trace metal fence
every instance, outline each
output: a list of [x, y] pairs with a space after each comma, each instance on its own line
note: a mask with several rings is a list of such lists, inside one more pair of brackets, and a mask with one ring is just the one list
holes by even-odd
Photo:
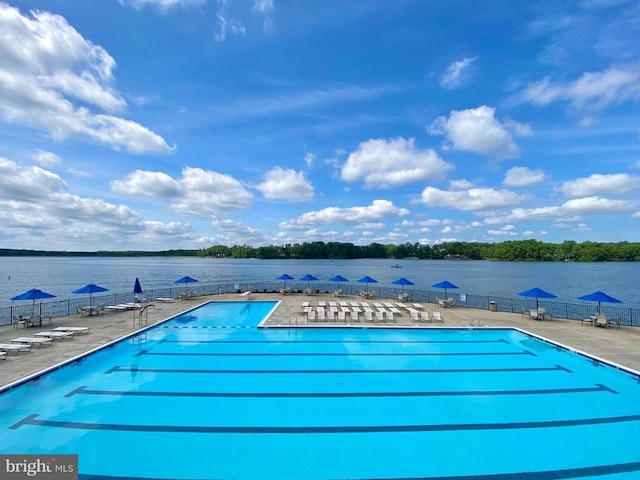
[[[306, 288], [311, 288], [319, 294], [330, 294], [339, 288], [344, 294], [357, 296], [362, 291], [368, 290], [378, 298], [396, 298], [405, 292], [413, 302], [428, 303], [437, 303], [438, 298], [444, 298], [444, 292], [418, 289], [380, 287], [373, 284], [353, 284], [291, 281], [287, 283], [287, 288], [293, 292], [302, 294]], [[241, 293], [249, 289], [257, 293], [278, 293], [284, 285], [282, 281], [278, 282], [244, 282], [213, 284], [209, 285], [201, 284], [145, 290], [144, 295], [150, 303], [157, 298], [175, 298], [187, 292], [194, 297], [228, 293]], [[11, 325], [13, 317], [36, 315], [59, 317], [75, 314], [78, 307], [86, 306], [88, 302], [87, 296], [64, 300], [18, 304], [0, 308], [0, 325]], [[470, 308], [515, 313], [522, 313], [536, 308], [536, 299], [485, 296], [462, 294], [447, 291], [447, 297], [455, 299], [457, 308]], [[560, 302], [549, 300], [540, 300], [539, 305], [555, 318], [580, 320], [596, 314], [597, 305], [577, 304]], [[600, 312], [626, 326], [640, 326], [640, 307], [624, 307], [619, 304], [601, 304]], [[93, 304], [117, 305], [123, 303], [133, 302], [135, 297], [133, 293], [112, 293], [93, 296]]]

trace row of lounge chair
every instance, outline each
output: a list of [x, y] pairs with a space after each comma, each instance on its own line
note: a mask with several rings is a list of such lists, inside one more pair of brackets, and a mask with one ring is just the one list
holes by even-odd
[[440, 312], [428, 313], [421, 304], [413, 303], [409, 306], [403, 303], [396, 303], [395, 305], [389, 302], [381, 303], [377, 302], [373, 303], [373, 308], [366, 302], [332, 302], [324, 302], [320, 301], [316, 306], [311, 306], [309, 302], [301, 302], [301, 310], [307, 317], [308, 322], [334, 321], [346, 323], [347, 319], [353, 322], [359, 322], [361, 314], [365, 321], [373, 323], [389, 321], [395, 321], [395, 315], [401, 316], [405, 313], [409, 313], [411, 320], [417, 323], [423, 323], [444, 322]]
[[66, 339], [72, 339], [78, 334], [86, 334], [90, 333], [90, 327], [81, 327], [79, 326], [71, 327], [60, 326], [47, 331], [35, 333], [31, 336], [24, 336], [12, 339], [7, 343], [0, 343], [0, 359], [6, 359], [7, 355], [11, 353], [17, 355], [22, 352], [30, 352], [35, 345], [41, 348], [45, 345], [53, 345], [55, 340], [62, 341]]

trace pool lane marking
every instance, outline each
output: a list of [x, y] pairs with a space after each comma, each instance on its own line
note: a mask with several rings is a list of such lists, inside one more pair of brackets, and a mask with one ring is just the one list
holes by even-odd
[[385, 392], [213, 392], [209, 391], [197, 392], [151, 391], [104, 390], [90, 389], [85, 386], [81, 386], [66, 394], [65, 397], [71, 397], [75, 395], [102, 395], [144, 397], [183, 397], [216, 398], [362, 398], [385, 397], [432, 397], [495, 396], [526, 395], [547, 395], [562, 394], [608, 392], [614, 394], [619, 393], [599, 383], [592, 387], [581, 387], [554, 389], [502, 390], [437, 391], [407, 391]]
[[43, 420], [37, 418], [39, 414], [31, 414], [8, 428], [17, 429], [25, 425], [47, 427], [89, 430], [151, 432], [176, 433], [235, 434], [332, 434], [355, 433], [405, 433], [428, 432], [457, 431], [483, 431], [588, 426], [634, 422], [640, 422], [640, 414], [609, 417], [598, 417], [564, 420], [557, 420], [522, 422], [454, 424], [408, 425], [366, 425], [344, 426], [302, 426], [298, 427], [268, 426], [212, 426], [190, 425], [145, 425]]
[[158, 352], [142, 351], [135, 354], [135, 356], [149, 355], [164, 356], [205, 356], [218, 357], [227, 356], [231, 357], [264, 356], [272, 356], [276, 357], [289, 356], [304, 356], [308, 357], [317, 356], [321, 357], [332, 356], [432, 356], [479, 356], [526, 355], [537, 356], [534, 352], [526, 351], [506, 352], [397, 352], [365, 353], [359, 352], [355, 353], [349, 352], [322, 352], [318, 353], [308, 352], [249, 352], [245, 353], [235, 352], [213, 352], [209, 353], [203, 352]]
[[218, 343], [241, 344], [321, 344], [326, 343], [349, 344], [394, 344], [398, 345], [407, 344], [448, 344], [471, 343], [495, 343], [510, 344], [505, 340], [501, 339], [497, 340], [408, 340], [365, 340], [361, 341], [355, 340], [296, 340], [273, 340], [269, 339], [261, 340], [201, 340], [197, 339], [193, 340], [181, 340], [161, 339], [156, 343], [183, 343], [187, 344], [200, 343]]
[[[384, 477], [384, 479], [377, 477], [350, 477], [351, 480], [546, 480], [573, 479], [589, 477], [599, 477], [605, 475], [611, 475], [623, 473], [628, 473], [640, 470], [640, 462], [630, 462], [626, 463], [622, 463], [603, 465], [598, 465], [552, 470], [499, 473], [460, 475], [432, 476], [424, 477], [420, 476], [404, 477]], [[88, 480], [123, 480], [123, 477], [98, 474], [84, 474], [80, 473], [80, 478]], [[145, 478], [146, 479], [138, 478], [131, 480], [170, 480], [164, 477]]]
[[556, 365], [552, 367], [494, 368], [481, 368], [459, 369], [446, 368], [440, 369], [376, 369], [364, 370], [342, 369], [332, 369], [300, 370], [296, 369], [282, 370], [257, 370], [253, 369], [243, 370], [219, 369], [172, 369], [150, 368], [135, 368], [115, 366], [105, 372], [105, 374], [110, 374], [115, 372], [160, 373], [199, 374], [369, 374], [380, 373], [384, 374], [409, 373], [495, 373], [522, 372], [533, 372], [562, 371], [568, 373], [574, 373], [563, 365]]

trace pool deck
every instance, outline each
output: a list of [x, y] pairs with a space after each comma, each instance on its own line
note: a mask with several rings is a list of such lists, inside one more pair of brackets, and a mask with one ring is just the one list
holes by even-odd
[[[0, 360], [0, 386], [5, 386], [127, 335], [208, 301], [245, 301], [248, 297], [235, 294], [224, 294], [175, 301], [170, 303], [156, 303], [143, 314], [143, 321], [140, 327], [137, 311], [109, 312], [99, 315], [82, 317], [70, 316], [53, 318], [53, 325], [27, 328], [8, 326], [0, 327], [0, 343], [9, 343], [11, 339], [49, 330], [58, 326], [91, 326], [90, 334], [77, 334], [74, 339], [56, 340], [52, 346], [35, 347], [28, 353], [9, 354], [5, 360]], [[598, 328], [573, 320], [536, 321], [516, 314], [468, 308], [451, 308], [439, 309], [436, 305], [423, 303], [425, 309], [431, 312], [440, 310], [445, 324], [412, 324], [408, 313], [395, 317], [395, 321], [378, 324], [368, 324], [361, 321], [353, 326], [397, 327], [410, 326], [414, 328], [469, 327], [479, 324], [478, 328], [491, 327], [515, 327], [571, 348], [628, 368], [640, 372], [640, 327]], [[276, 293], [252, 293], [249, 301], [264, 300], [277, 300], [281, 302], [265, 325], [277, 327], [306, 326], [306, 318], [301, 311], [301, 303], [307, 301], [314, 306], [319, 301], [361, 301], [359, 297], [342, 297], [338, 299], [329, 295], [280, 295]], [[333, 325], [345, 326], [344, 322], [336, 323], [321, 322], [311, 325], [324, 327]], [[377, 298], [366, 302], [396, 303], [391, 299]]]

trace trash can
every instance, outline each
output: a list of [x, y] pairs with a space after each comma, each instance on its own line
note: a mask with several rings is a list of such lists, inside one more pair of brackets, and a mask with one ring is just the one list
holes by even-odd
[[497, 311], [497, 303], [494, 301], [490, 301], [489, 304], [489, 310], [494, 312]]

